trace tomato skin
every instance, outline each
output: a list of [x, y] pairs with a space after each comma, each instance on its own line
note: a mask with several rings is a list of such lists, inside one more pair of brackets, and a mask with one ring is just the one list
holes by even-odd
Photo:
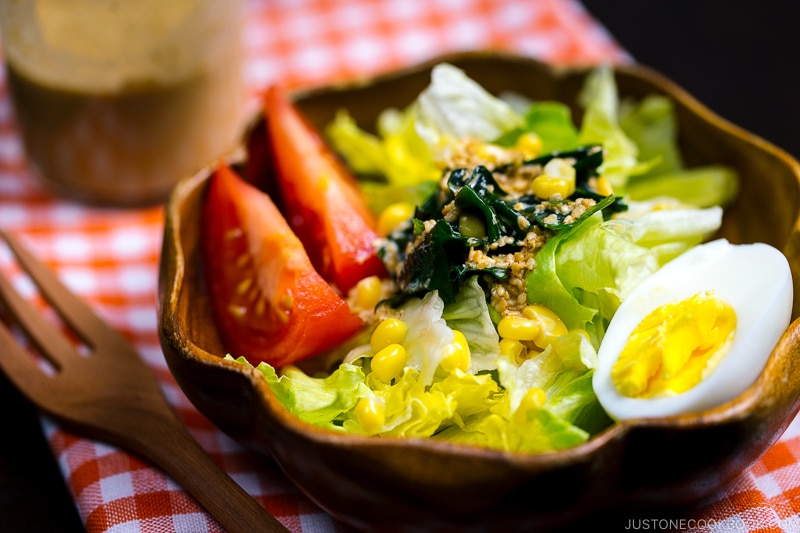
[[340, 344], [362, 327], [363, 322], [329, 284], [315, 270], [304, 250], [303, 246], [268, 195], [248, 184], [224, 163], [220, 163], [210, 181], [208, 192], [203, 205], [203, 253], [210, 299], [223, 341], [232, 356], [245, 356], [254, 365], [264, 361], [278, 367], [311, 357]]
[[387, 273], [375, 250], [374, 243], [377, 237], [375, 216], [366, 205], [358, 189], [355, 179], [292, 102], [281, 88], [273, 85], [264, 96], [264, 109], [274, 161], [283, 200], [282, 205], [292, 228], [303, 243], [312, 262], [323, 277], [345, 293], [361, 279], [374, 275], [385, 277]]

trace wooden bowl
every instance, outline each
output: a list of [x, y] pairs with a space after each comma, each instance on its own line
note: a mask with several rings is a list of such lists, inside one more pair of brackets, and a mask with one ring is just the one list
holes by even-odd
[[[501, 452], [428, 440], [341, 436], [299, 421], [279, 404], [259, 372], [221, 359], [225, 352], [209, 309], [200, 250], [200, 208], [211, 170], [207, 169], [177, 185], [168, 203], [159, 285], [159, 320], [161, 341], [169, 367], [185, 393], [203, 414], [230, 436], [272, 456], [298, 488], [333, 516], [359, 529], [375, 531], [540, 531], [559, 528], [603, 509], [615, 507], [664, 509], [697, 502], [719, 490], [751, 465], [777, 441], [800, 408], [800, 324], [794, 320], [779, 342], [759, 379], [739, 397], [725, 405], [698, 414], [620, 422], [573, 449], [537, 455]], [[620, 95], [638, 97], [661, 92], [675, 101], [682, 150], [688, 166], [718, 163], [735, 167], [741, 178], [739, 199], [727, 210], [720, 234], [735, 243], [762, 241], [782, 249], [791, 264], [796, 294], [800, 277], [800, 167], [788, 154], [718, 117], [669, 80], [639, 65], [616, 66], [615, 71]], [[552, 68], [534, 60], [493, 53], [470, 53], [445, 57], [417, 67], [349, 85], [318, 88], [294, 95], [300, 107], [319, 128], [329, 122], [338, 108], [347, 107], [361, 125], [371, 125], [379, 112], [389, 106], [406, 106], [428, 84], [430, 68], [439, 61], [450, 61], [491, 91], [512, 90], [534, 98], [574, 102], [588, 68]], [[254, 147], [264, 140], [263, 121], [256, 120], [242, 145]], [[246, 168], [267, 164], [255, 148], [244, 162]], [[796, 301], [792, 320], [798, 316]]]

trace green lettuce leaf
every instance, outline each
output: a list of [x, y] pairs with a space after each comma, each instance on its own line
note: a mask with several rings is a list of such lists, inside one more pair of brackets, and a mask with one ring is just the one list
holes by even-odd
[[[340, 425], [333, 422], [351, 411], [361, 397], [371, 392], [364, 382], [365, 377], [361, 367], [350, 364], [342, 364], [328, 376], [320, 378], [309, 376], [294, 366], [283, 367], [280, 376], [270, 364], [262, 362], [255, 368], [262, 373], [273, 394], [290, 412], [302, 420], [329, 429], [340, 430]], [[249, 366], [252, 366], [244, 357], [234, 359], [228, 355], [227, 358]]]
[[534, 103], [525, 115], [525, 126], [526, 130], [537, 134], [542, 141], [542, 153], [546, 154], [555, 151], [569, 150], [578, 146], [578, 132], [573, 122], [571, 112], [568, 106], [559, 102], [546, 101]]
[[427, 438], [431, 436], [444, 422], [451, 419], [456, 409], [455, 401], [439, 391], [428, 390], [420, 378], [419, 372], [411, 368], [406, 368], [404, 374], [392, 385], [374, 393], [375, 397], [384, 407], [385, 424], [371, 432], [366, 432], [352, 412], [344, 421], [343, 428], [347, 433], [366, 434], [378, 434], [386, 436]]
[[333, 121], [326, 127], [325, 134], [335, 150], [343, 156], [355, 173], [366, 175], [382, 175], [389, 183], [399, 186], [415, 185], [421, 182], [438, 179], [440, 171], [434, 166], [430, 151], [415, 131], [415, 114], [412, 106], [404, 111], [389, 109], [382, 112], [378, 118], [378, 135], [372, 134], [360, 128], [347, 111], [343, 109], [338, 111]]
[[574, 280], [561, 277], [557, 260], [560, 250], [564, 244], [570, 241], [581, 242], [585, 240], [584, 236], [593, 228], [602, 222], [602, 216], [598, 213], [578, 224], [551, 237], [545, 245], [536, 254], [536, 266], [527, 277], [528, 302], [541, 304], [553, 311], [557, 316], [561, 317], [568, 329], [583, 329], [588, 331], [598, 312], [597, 309], [582, 304], [573, 292]]
[[698, 207], [725, 206], [731, 203], [738, 193], [738, 174], [731, 168], [719, 165], [709, 165], [690, 169], [674, 171], [655, 175], [649, 175], [641, 178], [637, 177], [630, 181], [627, 189], [629, 198], [634, 201], [642, 201], [667, 197]]
[[[571, 401], [569, 410], [559, 404], [563, 399], [558, 393], [571, 382], [594, 369], [597, 363], [596, 351], [587, 337], [579, 331], [572, 331], [558, 338], [541, 353], [524, 361], [518, 365], [504, 358], [498, 359], [498, 373], [500, 382], [509, 394], [509, 412], [516, 412], [528, 390], [534, 387], [541, 389], [547, 394], [546, 406], [567, 420], [573, 419], [572, 410], [577, 404]], [[590, 398], [594, 395], [590, 388], [585, 391]]]
[[363, 178], [360, 183], [370, 208], [377, 213], [396, 202], [408, 202], [417, 206], [435, 190], [436, 183], [441, 173], [440, 169], [435, 165], [428, 147], [416, 133], [414, 107], [405, 110], [387, 109], [379, 115], [377, 123], [377, 134], [372, 134], [359, 127], [346, 110], [339, 110], [334, 119], [325, 129], [325, 134], [333, 149], [341, 155], [355, 174]]
[[673, 203], [671, 208], [665, 208], [661, 201], [643, 203], [634, 203], [632, 209], [613, 221], [607, 222], [606, 226], [613, 227], [616, 234], [623, 235], [634, 243], [647, 248], [656, 255], [659, 266], [663, 266], [667, 262], [696, 245], [708, 239], [722, 226], [723, 209], [719, 205], [701, 209]]
[[[610, 423], [598, 403], [593, 391], [591, 379], [597, 356], [594, 347], [583, 333], [572, 331], [558, 338], [541, 353], [518, 365], [504, 358], [498, 359], [498, 378], [505, 392], [488, 411], [478, 411], [459, 425], [449, 427], [436, 435], [437, 439], [472, 444], [509, 451], [523, 451], [537, 453], [571, 447], [586, 441], [591, 433], [587, 429], [599, 431]], [[547, 396], [544, 405], [530, 407], [523, 404], [523, 398], [532, 387], [543, 390]]]
[[475, 374], [458, 371], [449, 374], [441, 380], [436, 382], [430, 387], [430, 391], [439, 393], [453, 400], [456, 406], [452, 423], [459, 425], [466, 419], [477, 414], [488, 411], [499, 402], [503, 392], [498, 384], [489, 373]]
[[341, 109], [336, 112], [334, 120], [325, 128], [325, 133], [332, 146], [346, 161], [348, 165], [355, 173], [365, 175], [388, 175], [392, 167], [382, 139], [376, 135], [366, 132], [358, 126], [347, 110]]
[[431, 74], [431, 83], [419, 96], [416, 101], [417, 109], [416, 131], [434, 153], [451, 139], [470, 138], [489, 142], [523, 125], [523, 117], [506, 101], [492, 95], [462, 71], [450, 64], [443, 63], [435, 66]]
[[534, 453], [540, 453], [569, 448], [585, 442], [589, 436], [585, 431], [555, 415], [546, 409], [538, 409], [527, 412], [525, 418], [512, 421], [505, 417], [494, 412], [483, 412], [467, 419], [463, 425], [450, 426], [433, 437], [434, 439], [507, 451]]
[[541, 153], [545, 154], [553, 152], [570, 150], [578, 146], [578, 132], [573, 120], [569, 106], [560, 102], [552, 101], [542, 101], [538, 102], [525, 102], [524, 126], [506, 132], [494, 141], [499, 146], [512, 146], [516, 143], [520, 136], [526, 133], [535, 133], [541, 141]]
[[499, 337], [492, 321], [483, 288], [479, 285], [478, 276], [471, 276], [461, 287], [453, 303], [445, 305], [442, 316], [450, 328], [460, 331], [466, 338], [470, 349], [471, 359], [471, 365], [469, 371], [473, 373], [483, 370], [493, 369], [496, 365], [495, 360], [499, 351]]
[[644, 177], [683, 170], [683, 162], [677, 143], [677, 125], [671, 99], [661, 95], [650, 95], [638, 102], [629, 99], [622, 102], [619, 109], [619, 125], [623, 132], [636, 144], [639, 159], [656, 161], [651, 167], [636, 177]]
[[599, 402], [594, 392], [592, 381], [594, 370], [581, 375], [559, 387], [548, 400], [548, 409], [555, 415], [587, 432], [588, 434], [594, 435], [607, 427], [614, 422], [605, 411]]
[[579, 132], [578, 144], [602, 144], [605, 151], [605, 159], [600, 172], [605, 176], [612, 185], [616, 194], [624, 194], [627, 181], [632, 174], [643, 171], [647, 168], [638, 162], [638, 150], [636, 144], [625, 135], [618, 122], [619, 102], [613, 72], [610, 66], [599, 66], [590, 73], [579, 96], [579, 100], [585, 111]]
[[733, 200], [738, 192], [738, 176], [733, 169], [719, 165], [709, 165], [685, 170], [678, 144], [678, 134], [673, 102], [662, 95], [650, 95], [639, 102], [627, 101], [623, 102], [620, 109], [620, 128], [636, 143], [640, 160], [654, 160], [655, 164], [644, 172], [631, 177], [627, 185], [627, 194], [630, 200], [641, 201], [661, 197], [670, 197], [697, 207], [726, 206]]
[[442, 317], [444, 304], [437, 291], [427, 292], [423, 298], [411, 298], [399, 308], [399, 318], [407, 324], [407, 331], [404, 343], [408, 358], [407, 365], [419, 372], [419, 378], [423, 386], [429, 386], [433, 381], [434, 375], [446, 351], [446, 347], [454, 341], [454, 333]]

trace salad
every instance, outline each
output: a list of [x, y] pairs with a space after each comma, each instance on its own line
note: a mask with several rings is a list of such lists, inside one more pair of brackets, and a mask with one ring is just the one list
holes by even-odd
[[[687, 169], [681, 160], [671, 100], [656, 94], [639, 101], [620, 101], [611, 67], [599, 66], [588, 76], [580, 98], [583, 119], [576, 124], [568, 105], [555, 101], [530, 101], [517, 94], [491, 95], [452, 64], [435, 66], [430, 84], [408, 108], [384, 110], [373, 133], [359, 127], [343, 108], [319, 139], [281, 91], [272, 89], [265, 102], [280, 194], [269, 199], [220, 164], [203, 213], [210, 295], [232, 359], [259, 369], [277, 398], [298, 418], [333, 431], [364, 435], [438, 439], [504, 450], [540, 453], [578, 445], [614, 422], [592, 386], [601, 346], [612, 319], [625, 299], [666, 264], [704, 242], [720, 228], [723, 209], [737, 193], [737, 176], [722, 165]], [[242, 266], [234, 275], [224, 266]]]

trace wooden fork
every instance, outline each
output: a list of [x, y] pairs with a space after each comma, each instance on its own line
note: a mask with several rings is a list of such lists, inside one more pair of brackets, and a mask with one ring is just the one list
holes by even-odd
[[33, 305], [17, 293], [5, 276], [0, 275], [0, 300], [9, 316], [27, 336], [31, 344], [54, 369], [54, 373], [45, 373], [29, 349], [21, 345], [8, 328], [0, 321], [0, 367], [17, 388], [44, 411], [72, 430], [134, 452], [163, 469], [215, 517], [230, 533], [259, 531], [276, 532], [287, 530], [218, 466], [193, 438], [168, 405], [152, 373], [130, 344], [65, 287], [49, 269], [6, 232], [0, 232], [21, 267], [39, 287], [39, 291], [64, 322], [87, 348], [89, 353], [84, 353]]

